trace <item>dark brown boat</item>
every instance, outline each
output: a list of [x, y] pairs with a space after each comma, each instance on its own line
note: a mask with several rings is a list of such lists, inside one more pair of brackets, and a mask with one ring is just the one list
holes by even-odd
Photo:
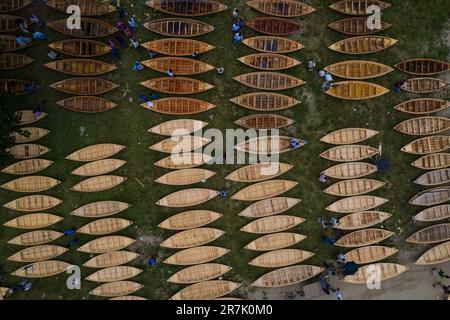
[[211, 65], [201, 61], [194, 59], [178, 57], [159, 57], [144, 61], [141, 63], [147, 67], [160, 72], [167, 73], [170, 68], [175, 75], [189, 75], [198, 74], [210, 71], [216, 68]]
[[148, 29], [156, 33], [171, 37], [193, 37], [202, 35], [210, 32], [214, 30], [214, 27], [208, 24], [198, 21], [189, 19], [181, 18], [165, 18], [167, 19], [162, 19], [150, 21], [145, 23], [144, 26]]
[[68, 74], [80, 76], [90, 76], [102, 74], [115, 70], [117, 68], [113, 65], [111, 65], [101, 61], [89, 59], [64, 59], [50, 62], [44, 65], [51, 69], [57, 71]]
[[377, 29], [370, 29], [367, 24], [367, 18], [359, 17], [355, 18], [349, 18], [336, 21], [328, 25], [330, 28], [338, 32], [349, 35], [358, 36], [368, 35], [377, 33], [387, 29], [392, 25], [384, 21], [381, 21], [381, 28]]
[[50, 44], [49, 47], [61, 53], [73, 56], [89, 58], [92, 57], [104, 55], [110, 53], [112, 49], [106, 44], [95, 40], [81, 39], [67, 39]]
[[192, 94], [202, 92], [210, 89], [214, 87], [208, 83], [195, 79], [184, 77], [164, 77], [160, 78], [156, 78], [142, 82], [140, 84], [152, 90], [165, 93], [176, 94]]
[[4, 14], [0, 14], [0, 33], [9, 33], [14, 32], [19, 30], [19, 29], [18, 25], [14, 22], [18, 19], [24, 19], [22, 18], [17, 16]]
[[57, 104], [70, 110], [78, 112], [87, 113], [98, 113], [103, 112], [115, 107], [117, 105], [112, 102], [102, 98], [93, 96], [77, 96], [73, 97], [58, 101]]
[[439, 99], [427, 98], [421, 98], [409, 100], [398, 105], [394, 107], [396, 110], [407, 113], [417, 115], [421, 115], [438, 112], [442, 111], [446, 109], [450, 106], [450, 102], [443, 100]]
[[36, 90], [40, 86], [30, 81], [18, 79], [0, 79], [0, 95], [8, 94], [9, 95], [20, 95], [28, 93], [26, 89], [26, 85], [29, 84], [34, 84]]
[[284, 36], [293, 34], [300, 31], [302, 26], [300, 24], [287, 19], [271, 17], [262, 17], [256, 18], [246, 21], [246, 26], [258, 32], [265, 34], [277, 36]]
[[147, 49], [161, 54], [173, 56], [191, 56], [194, 52], [203, 53], [208, 51], [214, 49], [214, 47], [204, 42], [199, 41], [190, 39], [176, 38], [165, 38], [151, 41], [142, 44], [143, 47]]
[[12, 35], [6, 35], [0, 34], [0, 53], [9, 52], [11, 52], [23, 49], [32, 45], [34, 43], [32, 42], [31, 42], [25, 45], [21, 45], [17, 44], [16, 39], [16, 37]]
[[96, 95], [105, 93], [118, 87], [118, 85], [114, 83], [101, 78], [87, 77], [83, 77], [81, 78], [77, 78], [65, 79], [61, 81], [51, 84], [50, 87], [56, 90], [61, 91], [65, 93], [77, 95]]
[[99, 0], [48, 0], [47, 5], [59, 11], [66, 13], [67, 7], [71, 5], [75, 5], [79, 7], [81, 11], [81, 16], [99, 16], [109, 14], [116, 11], [116, 7], [112, 6], [107, 2]]
[[252, 115], [246, 116], [237, 120], [235, 123], [246, 128], [259, 130], [266, 129], [278, 129], [289, 125], [295, 122], [293, 120], [279, 115], [273, 114], [254, 114]]
[[317, 10], [304, 3], [298, 1], [286, 0], [251, 0], [247, 1], [247, 5], [252, 8], [262, 13], [275, 16], [282, 17], [297, 17], [307, 15]]
[[430, 59], [410, 59], [412, 60], [407, 60], [395, 65], [396, 68], [402, 71], [413, 75], [426, 76], [435, 75], [439, 74], [444, 73], [450, 70], [450, 64], [447, 62], [438, 60]]
[[192, 98], [180, 97], [171, 97], [169, 98], [158, 99], [152, 101], [152, 105], [145, 103], [141, 104], [141, 106], [147, 109], [164, 114], [173, 115], [188, 115], [195, 114], [207, 111], [215, 107], [216, 106], [205, 101], [200, 100]]
[[156, 10], [173, 15], [182, 16], [201, 16], [208, 15], [221, 12], [227, 10], [227, 6], [221, 3], [211, 0], [150, 0], [146, 2], [146, 5]]
[[118, 31], [118, 29], [111, 25], [101, 20], [92, 18], [85, 18], [81, 17], [81, 29], [71, 29], [73, 30], [67, 28], [67, 19], [63, 19], [46, 23], [48, 26], [59, 32], [69, 36], [81, 38], [97, 38], [106, 37], [111, 35]]
[[367, 8], [373, 5], [378, 6], [382, 11], [392, 6], [388, 3], [378, 0], [342, 0], [336, 2], [329, 6], [332, 9], [341, 13], [351, 15], [368, 15], [372, 13], [367, 12]]
[[26, 6], [27, 6], [33, 2], [33, 0], [4, 0], [0, 1], [0, 12], [2, 13], [6, 12], [10, 12], [18, 10], [23, 8]]
[[5, 54], [0, 54], [0, 69], [17, 69], [25, 66], [33, 62], [33, 59], [32, 59], [25, 55], [12, 53], [3, 53]]
[[242, 107], [258, 111], [276, 111], [281, 110], [292, 107], [300, 103], [298, 100], [288, 96], [276, 93], [270, 92], [255, 92], [241, 95], [229, 100]]

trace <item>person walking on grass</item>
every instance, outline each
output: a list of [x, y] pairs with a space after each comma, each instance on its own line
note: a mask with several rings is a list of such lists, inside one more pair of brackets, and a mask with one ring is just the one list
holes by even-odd
[[445, 273], [442, 269], [433, 268], [431, 271], [432, 274], [436, 277], [438, 277], [442, 279], [450, 279], [450, 276]]
[[241, 32], [236, 32], [234, 36], [233, 37], [233, 44], [237, 44], [243, 41], [244, 37], [243, 39], [243, 36]]

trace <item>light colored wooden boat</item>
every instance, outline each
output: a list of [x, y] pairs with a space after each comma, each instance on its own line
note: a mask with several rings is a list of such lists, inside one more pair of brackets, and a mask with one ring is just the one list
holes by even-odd
[[193, 265], [207, 263], [219, 258], [228, 253], [231, 250], [220, 247], [214, 246], [200, 246], [179, 251], [166, 259], [163, 263], [174, 265]]
[[0, 34], [0, 46], [2, 49], [2, 53], [4, 53], [16, 51], [30, 46], [33, 45], [33, 42], [23, 45], [19, 45], [16, 41], [16, 36], [12, 35]]
[[242, 211], [239, 215], [250, 218], [259, 218], [266, 217], [282, 213], [290, 209], [296, 205], [301, 201], [300, 199], [285, 197], [275, 197], [273, 198], [265, 199], [252, 204]]
[[287, 19], [275, 17], [260, 17], [258, 18], [254, 18], [246, 21], [245, 24], [247, 27], [257, 32], [269, 35], [278, 36], [287, 36], [301, 31], [302, 25]]
[[398, 40], [392, 38], [379, 36], [370, 35], [368, 36], [358, 36], [341, 40], [329, 46], [329, 49], [344, 54], [350, 54], [354, 55], [367, 54], [375, 53], [386, 49], [396, 44]]
[[338, 223], [334, 228], [345, 230], [354, 230], [372, 227], [383, 222], [388, 219], [393, 215], [385, 212], [377, 211], [362, 211], [364, 212], [359, 212], [347, 215], [341, 218]]
[[450, 200], [450, 186], [441, 186], [443, 187], [438, 187], [431, 189], [425, 190], [419, 193], [412, 198], [409, 203], [413, 205], [424, 206], [431, 206], [440, 204], [446, 202]]
[[155, 182], [168, 185], [186, 185], [198, 183], [205, 182], [216, 174], [216, 172], [210, 170], [194, 168], [189, 169], [183, 169], [174, 171], [167, 173], [155, 180]]
[[254, 266], [268, 268], [276, 268], [283, 267], [299, 263], [312, 257], [314, 253], [298, 249], [281, 249], [277, 250], [271, 251], [261, 254], [248, 263]]
[[[249, 139], [249, 140], [238, 143], [235, 147], [236, 150], [243, 152], [255, 154], [274, 154], [283, 153], [294, 150], [307, 144], [308, 142], [304, 140], [300, 140], [292, 137], [284, 136], [271, 135], [269, 136], [261, 136]], [[297, 141], [299, 146], [295, 148], [291, 148], [291, 141]]]
[[20, 175], [24, 175], [36, 173], [45, 169], [53, 163], [53, 161], [44, 159], [26, 159], [28, 160], [23, 160], [15, 163], [3, 169], [1, 172], [9, 174]]
[[49, 22], [47, 22], [47, 26], [63, 34], [76, 38], [98, 38], [107, 37], [112, 35], [118, 31], [117, 28], [102, 20], [91, 18], [81, 17], [81, 29], [69, 29], [67, 26], [67, 19], [63, 19]]
[[142, 103], [141, 106], [146, 109], [150, 110], [164, 114], [171, 115], [190, 115], [205, 112], [212, 109], [216, 107], [215, 105], [208, 102], [192, 98], [182, 97], [171, 97], [167, 98], [164, 98], [151, 101], [152, 105], [147, 104], [149, 103]]
[[[0, 94], [3, 95], [12, 95], [16, 96], [23, 95], [29, 93], [26, 89], [27, 84], [28, 85], [33, 85], [36, 89], [40, 86], [33, 82], [25, 80], [19, 79], [0, 79]], [[1, 48], [1, 43], [0, 46]]]
[[122, 301], [139, 301], [148, 300], [147, 298], [139, 297], [141, 296], [129, 295], [124, 295], [126, 296], [121, 296], [107, 299], [110, 300], [117, 301], [115, 300]]
[[219, 219], [223, 215], [214, 211], [206, 210], [192, 210], [179, 213], [166, 219], [158, 225], [158, 227], [170, 230], [185, 230], [189, 229], [198, 228], [209, 224]]
[[222, 236], [226, 232], [213, 228], [204, 227], [200, 228], [191, 229], [179, 232], [168, 238], [159, 245], [162, 247], [176, 249], [184, 249], [204, 245], [213, 241], [217, 239]]
[[54, 197], [49, 196], [45, 195], [31, 195], [22, 197], [9, 202], [3, 206], [7, 208], [14, 210], [27, 212], [38, 211], [42, 211], [47, 210], [56, 206], [62, 203], [63, 201]]
[[246, 86], [256, 89], [273, 91], [290, 89], [304, 84], [304, 81], [295, 77], [286, 74], [275, 72], [266, 72], [253, 72], [240, 75], [233, 78], [233, 79]]
[[146, 5], [154, 9], [171, 15], [184, 16], [203, 16], [218, 13], [227, 10], [227, 6], [219, 2], [211, 0], [172, 0], [168, 1], [164, 0], [150, 0], [146, 1]]
[[99, 218], [114, 215], [127, 209], [132, 205], [124, 202], [116, 201], [100, 201], [96, 202], [90, 203], [78, 208], [69, 214], [81, 217], [94, 218]]
[[63, 59], [49, 62], [43, 65], [50, 69], [66, 74], [78, 76], [92, 76], [104, 74], [113, 71], [117, 68], [113, 65], [98, 60], [88, 59], [82, 59], [76, 58], [74, 59]]
[[108, 158], [109, 159], [104, 159], [91, 162], [85, 164], [72, 171], [71, 174], [82, 176], [94, 176], [109, 173], [116, 170], [124, 165], [127, 161], [124, 160]]
[[262, 130], [279, 129], [290, 125], [294, 123], [294, 120], [280, 115], [274, 114], [253, 114], [251, 115], [245, 116], [235, 121], [235, 123], [243, 127], [251, 129]]
[[436, 154], [432, 154], [426, 155], [416, 160], [412, 163], [412, 165], [420, 169], [431, 170], [439, 169], [449, 167], [450, 165], [450, 154], [448, 153], [434, 153]]
[[200, 130], [209, 124], [200, 120], [190, 119], [176, 119], [174, 120], [170, 120], [156, 125], [148, 130], [148, 132], [161, 135], [170, 136], [185, 135], [193, 133]]
[[115, 266], [110, 268], [101, 269], [89, 275], [85, 280], [96, 282], [110, 282], [126, 280], [134, 277], [140, 274], [143, 270], [130, 266]]
[[172, 283], [185, 284], [191, 284], [199, 282], [211, 280], [219, 277], [223, 275], [232, 269], [232, 268], [226, 265], [215, 263], [206, 263], [208, 264], [193, 265], [195, 266], [188, 267], [179, 271], [170, 277], [167, 281]]
[[435, 225], [419, 230], [406, 239], [407, 242], [418, 244], [426, 244], [437, 243], [446, 241], [450, 241], [450, 223], [445, 223], [441, 224]]
[[95, 256], [87, 261], [83, 265], [84, 267], [95, 268], [99, 268], [99, 269], [112, 267], [122, 265], [130, 262], [138, 257], [139, 255], [138, 253], [127, 251], [114, 251]]
[[35, 141], [47, 135], [50, 131], [46, 129], [37, 127], [22, 127], [18, 130], [9, 135], [13, 138], [16, 143], [26, 143], [30, 142]]
[[363, 60], [351, 60], [349, 61], [343, 61], [335, 63], [324, 68], [324, 70], [338, 77], [355, 80], [362, 80], [374, 78], [378, 77], [383, 76], [393, 71], [394, 69], [386, 65], [379, 63], [371, 61]]
[[162, 19], [154, 20], [144, 23], [144, 27], [145, 27], [151, 31], [165, 36], [172, 37], [193, 37], [203, 35], [208, 33], [214, 30], [214, 27], [206, 23], [199, 21], [190, 19], [182, 18], [166, 18]]
[[[168, 138], [164, 140], [160, 141], [149, 147], [149, 149], [161, 152], [175, 154], [181, 154], [200, 149], [204, 146], [211, 142], [211, 138], [206, 138], [199, 136], [195, 136], [187, 135], [185, 136], [179, 136]], [[188, 155], [186, 157], [182, 156], [172, 156], [172, 160], [176, 161], [178, 165], [186, 166], [187, 165], [191, 165], [195, 166], [196, 162], [191, 161], [192, 157]], [[170, 165], [169, 161], [165, 161], [165, 165]], [[200, 161], [201, 157], [195, 157]]]
[[76, 231], [79, 233], [93, 235], [105, 235], [117, 232], [126, 228], [130, 226], [133, 222], [129, 220], [121, 218], [102, 218], [104, 219], [99, 219], [89, 223], [81, 227]]
[[6, 296], [9, 289], [10, 288], [4, 287], [0, 287], [0, 300], [4, 300], [5, 296]]
[[397, 110], [406, 113], [417, 115], [422, 115], [437, 112], [443, 111], [450, 106], [450, 102], [443, 100], [439, 99], [427, 98], [419, 98], [410, 100], [409, 100], [398, 105], [393, 108]]
[[7, 0], [9, 1], [4, 1], [1, 3], [0, 4], [0, 12], [4, 13], [5, 12], [9, 12], [18, 10], [23, 8], [29, 5], [34, 1], [32, 0]]
[[416, 140], [408, 144], [401, 149], [404, 152], [414, 154], [428, 154], [442, 152], [447, 150], [450, 146], [450, 137], [442, 135], [437, 135], [435, 136], [425, 137]]
[[262, 13], [274, 16], [283, 17], [298, 17], [302, 16], [307, 15], [316, 11], [316, 9], [304, 3], [296, 1], [286, 0], [249, 0], [246, 4], [250, 7]]
[[81, 78], [75, 78], [67, 79], [50, 84], [50, 87], [54, 89], [65, 93], [77, 95], [96, 95], [105, 93], [114, 89], [119, 85], [109, 81], [101, 78], [87, 77], [83, 77]]
[[93, 295], [103, 297], [113, 297], [129, 295], [143, 288], [145, 286], [137, 282], [129, 281], [119, 281], [106, 283], [101, 285], [90, 291], [90, 294]]
[[322, 192], [332, 195], [344, 197], [349, 196], [354, 196], [369, 193], [378, 189], [385, 185], [385, 183], [381, 181], [372, 179], [368, 179], [362, 178], [364, 179], [357, 179], [340, 181], [330, 186]]
[[106, 2], [98, 0], [49, 0], [45, 3], [49, 6], [61, 12], [66, 13], [67, 7], [71, 5], [75, 5], [79, 7], [81, 16], [97, 16], [106, 15], [112, 13], [116, 11], [116, 7]]
[[230, 293], [239, 288], [240, 284], [234, 282], [222, 280], [210, 280], [193, 284], [189, 286], [184, 288], [171, 297], [170, 300], [209, 300], [221, 297]]
[[395, 248], [393, 248], [382, 246], [378, 246], [368, 246], [354, 249], [345, 254], [346, 261], [353, 262], [357, 264], [366, 264], [373, 263], [378, 261], [383, 260], [397, 253], [399, 251]]
[[337, 246], [349, 248], [361, 247], [369, 245], [372, 245], [385, 240], [396, 233], [382, 229], [376, 229], [372, 228], [370, 229], [366, 229], [354, 231], [351, 233], [344, 236], [337, 240], [334, 244]]
[[296, 265], [277, 269], [265, 274], [252, 283], [251, 286], [269, 288], [278, 287], [282, 287], [291, 285], [303, 282], [319, 274], [324, 270], [323, 268], [311, 265]]
[[7, 260], [11, 261], [29, 263], [34, 262], [38, 262], [53, 259], [65, 253], [68, 249], [60, 246], [54, 245], [38, 245], [40, 246], [35, 246], [23, 249], [16, 253], [8, 257]]
[[8, 53], [3, 53], [1, 54], [0, 55], [0, 69], [7, 70], [9, 70], [21, 68], [35, 61], [31, 58], [27, 56], [22, 54]]
[[380, 206], [387, 202], [388, 200], [383, 198], [367, 195], [357, 196], [342, 199], [335, 202], [326, 208], [327, 210], [339, 213], [354, 213], [356, 212], [370, 210]]
[[322, 174], [324, 174], [328, 177], [338, 179], [354, 179], [361, 178], [365, 176], [369, 175], [377, 171], [377, 167], [372, 164], [361, 162], [352, 162], [348, 163], [342, 163], [329, 168], [323, 171]]
[[51, 260], [35, 262], [20, 268], [10, 274], [18, 277], [29, 278], [41, 278], [53, 276], [65, 272], [71, 265], [68, 263], [63, 261]]
[[356, 36], [361, 36], [374, 34], [385, 30], [391, 27], [392, 25], [384, 21], [380, 21], [381, 25], [380, 29], [376, 28], [370, 29], [368, 26], [368, 19], [365, 17], [357, 17], [353, 18], [348, 18], [336, 21], [328, 25], [331, 29], [336, 31], [347, 35]]
[[214, 190], [202, 188], [192, 188], [175, 192], [168, 195], [157, 201], [156, 204], [160, 206], [171, 207], [185, 207], [197, 205], [203, 203], [212, 199], [216, 197], [220, 192]]
[[418, 259], [415, 264], [418, 265], [432, 265], [444, 263], [450, 260], [450, 241], [443, 243], [436, 246], [428, 250], [422, 255]]
[[306, 220], [299, 217], [288, 215], [273, 215], [275, 216], [264, 217], [253, 221], [244, 226], [240, 230], [245, 232], [257, 234], [265, 234], [279, 232], [287, 230], [293, 228], [298, 225], [304, 222]]
[[349, 15], [367, 15], [371, 13], [367, 12], [367, 8], [373, 5], [378, 6], [380, 10], [384, 10], [390, 7], [390, 4], [379, 0], [342, 0], [334, 3], [329, 6], [332, 9], [338, 12]]
[[394, 129], [404, 134], [411, 135], [428, 135], [440, 133], [446, 131], [450, 129], [450, 119], [442, 117], [437, 117], [427, 116], [425, 117], [420, 117], [412, 118], [402, 122], [394, 127]]
[[439, 169], [434, 171], [428, 172], [422, 175], [415, 180], [414, 183], [421, 185], [428, 186], [434, 186], [444, 184], [446, 184], [450, 182], [450, 169], [446, 168], [447, 169]]
[[442, 89], [447, 88], [450, 84], [449, 82], [440, 79], [434, 78], [412, 78], [407, 80], [401, 87], [405, 91], [416, 93], [430, 93], [439, 91]]
[[94, 161], [104, 159], [113, 156], [125, 148], [123, 145], [106, 143], [104, 144], [98, 144], [89, 146], [78, 150], [66, 157], [66, 159], [76, 161], [86, 162], [90, 161]]
[[359, 145], [344, 145], [340, 146], [334, 147], [320, 154], [321, 157], [331, 161], [341, 162], [356, 161], [360, 161], [374, 156], [378, 154], [379, 150], [375, 148], [369, 146]]
[[290, 190], [299, 184], [298, 182], [286, 180], [271, 180], [267, 181], [259, 182], [244, 188], [239, 191], [230, 198], [234, 200], [247, 201], [256, 201], [265, 199], [277, 196], [282, 194]]
[[374, 271], [381, 282], [398, 276], [408, 270], [408, 267], [402, 265], [391, 263], [377, 263], [362, 267], [353, 275], [345, 276], [343, 281], [347, 283], [358, 284], [367, 284], [373, 276]]
[[364, 141], [373, 137], [380, 132], [374, 130], [363, 128], [344, 128], [346, 129], [341, 129], [333, 132], [319, 139], [323, 142], [331, 144], [340, 145], [350, 144], [357, 143]]
[[17, 159], [28, 159], [37, 157], [41, 156], [52, 150], [47, 147], [38, 144], [34, 144], [28, 143], [26, 144], [21, 144], [15, 145], [12, 147], [6, 150], [10, 155]]
[[27, 125], [38, 121], [44, 118], [48, 115], [47, 113], [43, 112], [39, 115], [35, 115], [33, 111], [34, 110], [20, 110], [15, 114], [18, 114], [19, 118], [20, 118], [19, 123], [21, 125]]
[[251, 164], [240, 168], [234, 171], [224, 178], [235, 182], [258, 182], [268, 180], [279, 176], [285, 173], [295, 166], [289, 164], [277, 162], [263, 162], [261, 163]]
[[3, 224], [4, 226], [22, 229], [37, 229], [47, 227], [59, 222], [64, 219], [59, 216], [51, 214], [45, 213], [36, 213], [32, 214], [28, 214], [20, 216], [8, 221]]
[[149, 68], [163, 73], [167, 73], [170, 69], [176, 75], [192, 75], [204, 73], [215, 69], [215, 67], [207, 63], [197, 60], [189, 58], [177, 57], [160, 57], [143, 61], [142, 64]]
[[1, 185], [1, 188], [12, 191], [18, 192], [31, 193], [44, 191], [52, 188], [56, 186], [62, 182], [51, 177], [43, 176], [26, 176], [24, 177], [18, 178]]
[[8, 241], [7, 243], [10, 244], [25, 246], [32, 246], [45, 244], [53, 241], [63, 236], [63, 233], [51, 230], [36, 230], [38, 231], [33, 231], [22, 234]]
[[143, 42], [142, 46], [147, 49], [161, 54], [172, 56], [191, 56], [193, 52], [204, 53], [211, 50], [215, 48], [215, 47], [201, 41], [189, 39], [181, 38], [163, 38], [144, 43]]
[[113, 188], [119, 185], [125, 181], [126, 177], [119, 176], [115, 175], [104, 175], [88, 178], [73, 186], [70, 190], [82, 192], [98, 192], [108, 190]]
[[133, 244], [136, 240], [129, 238], [129, 237], [113, 235], [114, 236], [107, 236], [95, 239], [88, 242], [82, 246], [77, 249], [77, 251], [94, 254], [101, 253], [106, 253], [114, 251], [121, 250]]
[[196, 79], [184, 77], [163, 77], [159, 78], [155, 78], [141, 82], [141, 85], [152, 90], [164, 93], [173, 94], [191, 94], [198, 93], [212, 89], [214, 86], [210, 84]]
[[256, 37], [252, 37], [244, 40], [241, 42], [249, 47], [256, 50], [261, 52], [274, 53], [287, 53], [297, 51], [305, 47], [298, 42], [287, 38], [274, 36], [258, 36]]
[[86, 58], [89, 58], [109, 54], [113, 49], [106, 44], [95, 40], [81, 39], [68, 39], [59, 41], [49, 44], [50, 48], [58, 52], [68, 55]]
[[[259, 53], [255, 54], [252, 54], [238, 58], [239, 61], [246, 65], [257, 69], [269, 71], [285, 70], [296, 66], [300, 64], [300, 61], [290, 57], [284, 55], [272, 53]], [[292, 1], [288, 0], [286, 1]]]
[[450, 205], [438, 205], [440, 206], [436, 206], [429, 208], [423, 210], [414, 216], [413, 220], [419, 222], [433, 222], [442, 220], [450, 218]]
[[245, 246], [246, 249], [256, 251], [269, 251], [273, 250], [282, 249], [294, 245], [298, 243], [306, 238], [306, 236], [300, 234], [288, 232], [283, 232], [279, 233], [276, 233], [262, 236], [252, 241]]
[[425, 76], [429, 76], [444, 73], [450, 70], [450, 65], [448, 62], [432, 59], [418, 58], [420, 59], [412, 59], [401, 62], [395, 65], [396, 68], [404, 72], [414, 75]]
[[213, 160], [212, 156], [200, 153], [192, 152], [184, 152], [186, 153], [177, 154], [169, 156], [158, 161], [153, 164], [163, 168], [170, 169], [178, 169], [178, 170], [191, 168], [199, 166]]
[[376, 84], [362, 81], [352, 80], [354, 81], [346, 81], [334, 82], [331, 86], [325, 93], [333, 97], [346, 100], [366, 100], [379, 97], [389, 92], [390, 91], [386, 88]]
[[276, 93], [270, 92], [257, 92], [253, 93], [249, 93], [238, 96], [234, 98], [230, 99], [230, 101], [240, 106], [251, 110], [260, 111], [277, 111], [289, 108], [294, 106], [300, 103], [300, 101], [291, 97], [284, 95]]

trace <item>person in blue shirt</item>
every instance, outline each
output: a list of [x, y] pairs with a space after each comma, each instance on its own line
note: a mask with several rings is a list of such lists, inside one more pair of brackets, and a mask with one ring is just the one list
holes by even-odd
[[242, 33], [238, 32], [236, 32], [233, 38], [233, 44], [236, 44], [242, 42], [243, 38], [244, 40]]
[[139, 71], [143, 70], [144, 67], [143, 66], [139, 61], [136, 61], [133, 66], [133, 71]]
[[133, 19], [135, 18], [130, 17], [128, 20], [128, 24], [133, 31], [136, 31], [137, 29], [137, 24], [135, 20]]
[[235, 22], [232, 26], [232, 31], [233, 33], [238, 31], [240, 28], [241, 27], [238, 22]]
[[167, 72], [167, 74], [169, 77], [173, 77], [174, 75], [174, 74], [173, 70], [169, 68]]

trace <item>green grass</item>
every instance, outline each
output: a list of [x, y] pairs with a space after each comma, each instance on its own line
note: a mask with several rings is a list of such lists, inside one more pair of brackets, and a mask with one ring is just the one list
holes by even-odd
[[[146, 285], [136, 294], [152, 299], [167, 299], [182, 287], [165, 282], [167, 278], [179, 269], [160, 263], [172, 253], [159, 247], [160, 242], [173, 233], [157, 229], [157, 224], [169, 216], [182, 211], [158, 207], [153, 204], [163, 196], [183, 188], [158, 185], [153, 181], [167, 171], [152, 165], [164, 155], [147, 149], [162, 137], [149, 134], [146, 130], [156, 124], [174, 118], [139, 108], [138, 95], [147, 91], [138, 82], [161, 75], [147, 69], [140, 72], [132, 72], [131, 67], [135, 60], [148, 59], [144, 50], [122, 49], [118, 70], [103, 77], [121, 85], [120, 89], [104, 96], [119, 105], [113, 110], [97, 115], [79, 114], [56, 106], [55, 102], [67, 96], [48, 88], [49, 84], [68, 77], [46, 69], [42, 65], [47, 62], [46, 42], [23, 51], [37, 61], [24, 69], [1, 73], [3, 78], [15, 77], [33, 80], [41, 84], [41, 89], [31, 95], [14, 98], [11, 108], [21, 109], [47, 99], [49, 117], [35, 125], [52, 130], [50, 134], [38, 142], [53, 149], [45, 157], [56, 163], [41, 173], [62, 180], [62, 184], [44, 193], [61, 199], [65, 202], [49, 212], [64, 216], [64, 220], [51, 228], [61, 231], [73, 226], [80, 227], [90, 220], [69, 216], [69, 212], [87, 203], [109, 199], [129, 202], [134, 206], [119, 216], [135, 221], [134, 225], [120, 234], [136, 238], [144, 236], [132, 249], [140, 253], [142, 257], [131, 264], [145, 269], [135, 280]], [[306, 222], [291, 230], [307, 235], [307, 239], [296, 246], [317, 253], [308, 263], [321, 265], [325, 259], [331, 259], [338, 251], [321, 243], [320, 238], [323, 232], [316, 222], [318, 216], [332, 217], [324, 208], [337, 199], [322, 193], [318, 178], [320, 172], [333, 164], [322, 159], [317, 155], [329, 147], [319, 142], [319, 138], [334, 130], [347, 127], [366, 127], [380, 131], [379, 135], [368, 142], [373, 146], [383, 143], [383, 154], [391, 163], [391, 170], [385, 174], [376, 174], [371, 177], [386, 181], [386, 186], [373, 194], [390, 199], [381, 209], [394, 215], [383, 227], [397, 232], [398, 236], [386, 242], [404, 250], [416, 250], [405, 245], [404, 238], [418, 227], [410, 222], [410, 217], [419, 210], [408, 205], [408, 200], [421, 189], [411, 183], [421, 173], [409, 165], [416, 157], [399, 152], [400, 148], [413, 139], [393, 132], [393, 126], [409, 117], [393, 111], [393, 106], [411, 97], [404, 93], [397, 95], [392, 93], [368, 102], [350, 102], [329, 97], [320, 92], [322, 81], [315, 72], [307, 73], [303, 67], [297, 67], [287, 72], [306, 81], [307, 85], [283, 93], [298, 98], [303, 104], [278, 113], [296, 120], [295, 124], [281, 132], [308, 140], [309, 144], [297, 151], [282, 155], [281, 161], [296, 165], [283, 178], [298, 181], [300, 185], [285, 195], [302, 198], [303, 202], [288, 213], [307, 218]], [[231, 46], [231, 11], [235, 6], [241, 8], [242, 16], [246, 19], [260, 15], [245, 6], [245, 1], [226, 1], [230, 11], [200, 19], [215, 26], [215, 31], [198, 39], [216, 46], [215, 50], [201, 56], [201, 60], [226, 67], [222, 77], [213, 72], [195, 77], [215, 85], [216, 89], [194, 96], [218, 105], [212, 111], [192, 117], [209, 122], [208, 128], [236, 128], [234, 121], [250, 112], [229, 102], [230, 98], [252, 90], [237, 84], [232, 77], [252, 70], [235, 59], [253, 51], [243, 45]], [[442, 36], [450, 13], [447, 0], [423, 1], [406, 0], [395, 1], [383, 17], [394, 26], [383, 34], [400, 40], [399, 44], [385, 51], [368, 56], [356, 57], [392, 65], [404, 59], [422, 56], [445, 59], [450, 51]], [[231, 253], [217, 261], [234, 267], [225, 278], [243, 283], [237, 295], [244, 298], [252, 289], [247, 285], [267, 271], [246, 264], [258, 254], [243, 249], [244, 245], [256, 237], [238, 230], [249, 221], [236, 215], [249, 204], [217, 198], [198, 207], [223, 213], [223, 218], [210, 225], [226, 231], [225, 235], [213, 243], [231, 249]], [[82, 179], [69, 173], [79, 165], [63, 158], [83, 146], [106, 142], [123, 144], [128, 147], [116, 157], [129, 161], [115, 173], [128, 177], [127, 181], [113, 190], [91, 194], [76, 193], [68, 189]], [[327, 24], [344, 17], [326, 8], [332, 1], [307, 1], [319, 11], [304, 19], [305, 29], [303, 34], [292, 36], [307, 47], [290, 55], [305, 63], [314, 57], [323, 67], [334, 62], [353, 58], [332, 52], [326, 47], [344, 37], [327, 28]], [[68, 290], [65, 285], [66, 275], [62, 274], [56, 277], [33, 280], [34, 288], [31, 292], [13, 296], [18, 299], [94, 299], [87, 293], [97, 285], [83, 280], [81, 290]], [[224, 188], [233, 194], [245, 185], [223, 181], [224, 177], [240, 166], [226, 165], [214, 165], [207, 169], [217, 171], [217, 175], [203, 186], [214, 189]], [[139, 23], [165, 16], [144, 6], [144, 1], [121, 1], [129, 14], [135, 15]], [[19, 235], [22, 231], [3, 227], [0, 230], [1, 261], [21, 248], [4, 244], [11, 238]], [[27, 16], [31, 10], [40, 14], [45, 21], [55, 20], [64, 16], [38, 3], [23, 11]], [[91, 257], [72, 249], [59, 258], [79, 266]], [[395, 81], [406, 76], [397, 71], [373, 81], [390, 89]], [[141, 27], [137, 36], [142, 43], [160, 37]], [[1, 190], [0, 204], [24, 195]], [[2, 224], [20, 214], [3, 209], [0, 218]], [[150, 268], [145, 266], [143, 260], [151, 256], [158, 256], [160, 264]], [[48, 29], [48, 44], [66, 37]], [[5, 270], [10, 273], [21, 266], [17, 263], [5, 262]], [[17, 282], [17, 278], [8, 276], [2, 285], [10, 286]], [[79, 246], [94, 238], [80, 234]], [[1, 174], [0, 184], [15, 177]], [[118, 14], [113, 14], [105, 19], [116, 23]], [[256, 34], [245, 28], [243, 35], [247, 38]], [[83, 279], [94, 270], [82, 269]], [[64, 245], [69, 239], [63, 238], [54, 243]], [[129, 93], [123, 98], [124, 88], [129, 85]], [[80, 136], [80, 127], [85, 127], [85, 134]], [[1, 167], [11, 164], [13, 160], [2, 163]], [[112, 62], [108, 56], [100, 60]], [[143, 188], [134, 178], [143, 182]], [[445, 93], [435, 95], [446, 98]]]

